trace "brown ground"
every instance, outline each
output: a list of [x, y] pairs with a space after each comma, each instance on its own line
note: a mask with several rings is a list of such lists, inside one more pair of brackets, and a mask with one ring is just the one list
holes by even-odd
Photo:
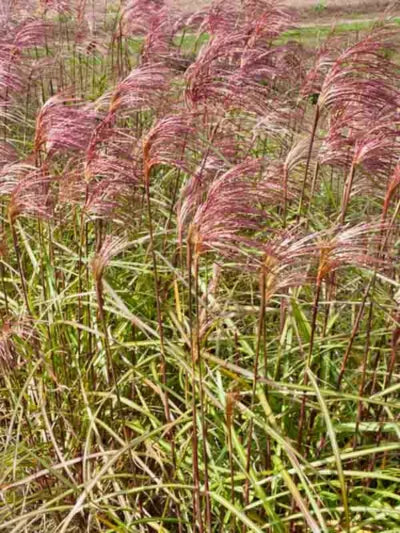
[[[382, 16], [388, 8], [394, 13], [400, 13], [400, 0], [388, 1], [390, 0], [286, 0], [284, 3], [297, 9], [302, 20], [327, 21], [345, 19], [359, 18], [363, 17], [368, 18], [373, 18]], [[173, 3], [181, 8], [193, 11], [197, 10], [210, 3], [210, 0], [172, 0]]]

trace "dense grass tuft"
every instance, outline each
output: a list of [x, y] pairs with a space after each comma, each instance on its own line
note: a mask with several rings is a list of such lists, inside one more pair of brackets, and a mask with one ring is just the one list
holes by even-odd
[[309, 30], [295, 27], [294, 13], [273, 0], [214, 1], [209, 8], [189, 15], [172, 9], [161, 0], [92, 1], [2, 1], [0, 11], [3, 33], [0, 43], [0, 188], [1, 210], [0, 267], [0, 407], [0, 530], [12, 532], [291, 532], [387, 532], [400, 530], [399, 395], [400, 282], [399, 277], [400, 92], [399, 25], [388, 20], [357, 26], [357, 32], [331, 32], [310, 47]]

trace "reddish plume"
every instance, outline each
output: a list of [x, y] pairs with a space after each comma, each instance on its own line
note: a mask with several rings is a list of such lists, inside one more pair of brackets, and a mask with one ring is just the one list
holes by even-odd
[[123, 80], [119, 82], [111, 95], [109, 110], [110, 114], [148, 110], [153, 110], [159, 108], [162, 103], [169, 88], [170, 70], [161, 64], [146, 65], [133, 69], [129, 75]]
[[21, 361], [20, 349], [18, 347], [18, 341], [25, 341], [34, 340], [35, 332], [30, 318], [22, 317], [23, 318], [9, 319], [4, 320], [0, 330], [0, 368], [4, 373], [4, 371], [8, 372], [15, 368]]
[[128, 243], [124, 238], [110, 235], [107, 235], [104, 240], [100, 249], [93, 258], [91, 262], [91, 266], [93, 275], [96, 280], [99, 280], [103, 277], [104, 271], [107, 266], [112, 259], [114, 257], [123, 251], [127, 247]]
[[384, 29], [374, 32], [342, 53], [333, 63], [322, 84], [318, 100], [320, 107], [330, 108], [334, 111], [342, 109], [350, 103], [355, 103], [366, 108], [371, 106], [377, 109], [388, 109], [389, 106], [394, 109], [399, 105], [400, 92], [395, 83], [400, 79], [396, 65], [387, 58], [387, 50], [393, 47], [393, 33]]
[[387, 215], [391, 201], [400, 184], [400, 163], [398, 163], [393, 173], [388, 182], [384, 199], [383, 212], [382, 216], [384, 220]]
[[8, 208], [8, 217], [12, 223], [17, 217], [24, 216], [43, 219], [48, 219], [52, 217], [54, 203], [50, 185], [53, 178], [39, 170], [34, 170], [28, 174], [17, 183], [11, 193]]
[[279, 181], [265, 177], [265, 159], [249, 159], [236, 166], [213, 181], [208, 189], [206, 198], [195, 212], [187, 234], [196, 254], [200, 254], [209, 251], [217, 251], [229, 255], [236, 254], [240, 243], [250, 243], [251, 239], [245, 236], [244, 232], [250, 230], [255, 231], [260, 228], [265, 220], [263, 205], [280, 204], [283, 200], [283, 189]]
[[50, 98], [42, 107], [36, 120], [36, 126], [34, 146], [36, 154], [41, 150], [45, 151], [48, 155], [59, 152], [78, 151], [85, 151], [88, 147], [93, 131], [101, 118], [91, 105], [87, 104], [76, 98], [71, 97], [64, 93], [60, 93]]
[[265, 243], [259, 245], [260, 256], [253, 255], [247, 266], [254, 270], [264, 277], [263, 287], [264, 286], [266, 301], [279, 291], [286, 288], [300, 286], [313, 281], [310, 271], [312, 263], [314, 262], [317, 255], [317, 251], [315, 245], [315, 234], [303, 235], [299, 227], [293, 227], [279, 233], [271, 238]]
[[18, 155], [16, 149], [9, 143], [5, 141], [0, 141], [0, 170], [5, 165], [16, 162], [18, 159]]
[[382, 266], [378, 257], [378, 252], [382, 228], [382, 224], [380, 223], [362, 223], [352, 227], [336, 227], [329, 230], [323, 231], [316, 235], [316, 247], [318, 251], [319, 257], [316, 277], [317, 283], [321, 283], [329, 274], [344, 266], [365, 267], [375, 267]]
[[194, 115], [188, 114], [167, 116], [156, 122], [143, 140], [143, 156], [145, 180], [148, 180], [151, 168], [156, 165], [160, 164], [164, 164], [176, 167], [186, 171], [192, 167], [195, 161], [193, 153], [198, 147], [199, 141], [194, 122]]

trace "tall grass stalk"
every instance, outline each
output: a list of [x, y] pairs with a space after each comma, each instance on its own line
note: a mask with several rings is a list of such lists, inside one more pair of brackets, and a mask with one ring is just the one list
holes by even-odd
[[399, 240], [400, 142], [398, 132], [400, 91], [398, 26], [386, 20], [359, 30], [293, 27], [293, 12], [282, 3], [254, 0], [214, 2], [193, 14], [163, 0], [134, 0], [18, 2], [0, 1], [0, 109], [2, 133], [0, 144], [0, 379], [1, 401], [0, 434], [0, 529], [35, 533], [98, 532], [230, 533], [380, 532], [398, 531], [399, 435]]

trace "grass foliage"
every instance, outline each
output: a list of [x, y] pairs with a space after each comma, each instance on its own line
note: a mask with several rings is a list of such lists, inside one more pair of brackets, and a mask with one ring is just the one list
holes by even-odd
[[106, 1], [3, 1], [1, 5], [0, 78], [0, 193], [1, 203], [0, 280], [0, 496], [0, 532], [291, 532], [387, 532], [400, 530], [399, 320], [400, 100], [399, 25], [388, 20], [357, 26], [357, 32], [320, 34], [318, 47], [294, 24], [295, 14], [273, 1], [213, 2], [209, 9], [190, 15], [174, 11], [159, 0]]

